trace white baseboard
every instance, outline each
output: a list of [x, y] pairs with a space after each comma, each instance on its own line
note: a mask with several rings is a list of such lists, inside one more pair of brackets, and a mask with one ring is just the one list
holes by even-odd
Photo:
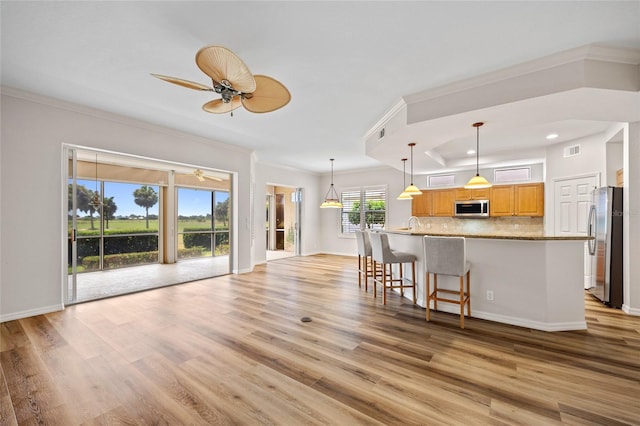
[[[538, 330], [550, 332], [561, 331], [583, 330], [587, 329], [587, 325], [586, 321], [567, 322], [557, 323], [548, 323], [520, 318], [513, 317], [475, 310], [472, 310], [472, 318], [477, 318], [485, 320]], [[437, 310], [445, 312], [459, 315], [459, 308], [454, 305], [446, 305], [444, 304]]]
[[640, 309], [636, 308], [633, 308], [626, 304], [623, 304], [621, 310], [622, 308], [622, 311], [630, 315], [636, 316], [640, 316]]
[[57, 304], [59, 305], [54, 305], [26, 310], [7, 314], [0, 315], [0, 323], [29, 317], [39, 315], [46, 314], [63, 310], [64, 306], [61, 304]]

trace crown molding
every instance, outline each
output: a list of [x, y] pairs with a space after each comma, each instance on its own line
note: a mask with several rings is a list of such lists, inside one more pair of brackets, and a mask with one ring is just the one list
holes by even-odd
[[588, 45], [557, 53], [477, 76], [402, 97], [407, 105], [444, 96], [522, 76], [568, 64], [586, 60], [632, 65], [640, 65], [640, 50], [628, 48], [616, 48], [600, 45]]

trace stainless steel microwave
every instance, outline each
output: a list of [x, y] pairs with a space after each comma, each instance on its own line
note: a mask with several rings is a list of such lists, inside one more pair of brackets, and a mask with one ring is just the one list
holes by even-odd
[[455, 201], [454, 208], [454, 213], [456, 217], [471, 218], [485, 218], [489, 217], [489, 200], [467, 200], [465, 201]]

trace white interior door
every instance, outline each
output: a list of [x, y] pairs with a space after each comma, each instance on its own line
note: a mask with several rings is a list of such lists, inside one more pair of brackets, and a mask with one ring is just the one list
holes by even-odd
[[[554, 231], [555, 235], [588, 235], [588, 216], [590, 207], [592, 203], [592, 192], [599, 184], [599, 174], [554, 180]], [[585, 243], [584, 287], [588, 289], [591, 285], [591, 266], [592, 256], [589, 255], [588, 244]]]

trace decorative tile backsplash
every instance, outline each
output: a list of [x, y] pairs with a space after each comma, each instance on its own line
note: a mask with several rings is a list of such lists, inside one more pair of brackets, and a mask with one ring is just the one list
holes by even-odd
[[465, 234], [493, 234], [498, 235], [502, 234], [509, 235], [516, 233], [521, 233], [522, 235], [533, 236], [544, 235], [544, 224], [543, 217], [501, 217], [481, 219], [465, 219], [449, 217], [420, 217], [415, 227], [419, 230], [424, 231], [431, 231], [440, 233]]

